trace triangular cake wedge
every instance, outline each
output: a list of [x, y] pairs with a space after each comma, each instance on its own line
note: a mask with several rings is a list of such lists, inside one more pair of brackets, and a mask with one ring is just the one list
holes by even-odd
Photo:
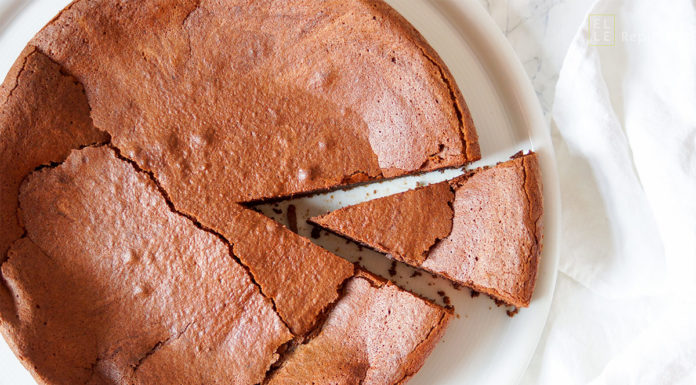
[[395, 259], [437, 274], [517, 307], [529, 306], [535, 283], [543, 234], [543, 202], [540, 172], [536, 153], [516, 156], [511, 160], [492, 167], [475, 170], [455, 179], [343, 208], [322, 216], [311, 218], [310, 222], [391, 256]]
[[318, 334], [311, 340], [292, 351], [280, 367], [269, 379], [268, 385], [316, 384], [403, 384], [418, 371], [443, 334], [453, 312], [399, 289], [396, 285], [360, 270], [346, 285], [344, 294], [328, 317]]

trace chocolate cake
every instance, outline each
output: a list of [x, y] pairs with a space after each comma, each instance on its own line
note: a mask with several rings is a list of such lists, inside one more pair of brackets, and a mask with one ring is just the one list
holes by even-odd
[[494, 167], [479, 169], [454, 179], [340, 209], [320, 217], [310, 218], [311, 222], [389, 255], [398, 260], [440, 275], [517, 307], [529, 306], [535, 283], [543, 234], [543, 201], [540, 174], [536, 153], [518, 156]]
[[[361, 365], [376, 383], [390, 383], [415, 373], [439, 337], [449, 318], [445, 311], [389, 284], [379, 283], [349, 263], [245, 206], [250, 203], [337, 188], [349, 184], [462, 165], [480, 158], [476, 132], [464, 100], [445, 64], [414, 28], [382, 1], [236, 1], [148, 0], [128, 3], [114, 0], [77, 0], [67, 7], [29, 43], [0, 88], [0, 322], [0, 330], [19, 358], [40, 382], [50, 384], [97, 383], [260, 383], [272, 372], [276, 382], [293, 373], [302, 351], [327, 348], [335, 330], [346, 330], [356, 341], [377, 336], [398, 349], [381, 351], [379, 360], [351, 357], [345, 365]], [[337, 312], [346, 306], [356, 313], [367, 304], [423, 315], [409, 320], [390, 320], [405, 333], [398, 336], [350, 323]], [[357, 382], [358, 373], [346, 372], [347, 383]], [[353, 288], [368, 281], [379, 290]], [[421, 339], [415, 344], [393, 339], [403, 338]], [[348, 307], [354, 291], [360, 300]], [[342, 361], [333, 361], [333, 368], [345, 367]]]

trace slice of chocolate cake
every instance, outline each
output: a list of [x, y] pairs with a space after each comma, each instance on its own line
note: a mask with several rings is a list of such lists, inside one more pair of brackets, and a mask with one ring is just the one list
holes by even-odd
[[271, 377], [267, 384], [276, 385], [307, 384], [403, 384], [420, 369], [425, 360], [441, 337], [452, 315], [450, 311], [403, 291], [391, 283], [361, 271], [347, 283], [343, 296], [332, 311], [317, 335], [308, 342], [299, 346], [288, 355], [284, 363]]
[[396, 259], [440, 275], [517, 307], [525, 307], [529, 305], [534, 287], [541, 248], [543, 203], [540, 173], [536, 154], [530, 153], [492, 167], [475, 170], [455, 179], [351, 206], [309, 220], [329, 230], [390, 255]]

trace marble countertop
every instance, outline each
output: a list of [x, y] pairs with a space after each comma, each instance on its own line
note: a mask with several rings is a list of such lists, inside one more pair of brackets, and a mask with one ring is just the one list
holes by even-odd
[[[560, 69], [570, 42], [583, 21], [594, 0], [477, 0], [484, 6], [508, 39], [523, 65], [532, 82], [546, 117], [550, 120], [550, 112], [553, 104], [555, 87]], [[458, 1], [456, 0], [439, 0], [443, 1]]]

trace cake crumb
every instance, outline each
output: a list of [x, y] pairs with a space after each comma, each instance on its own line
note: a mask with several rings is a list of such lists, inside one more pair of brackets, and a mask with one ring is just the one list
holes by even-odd
[[389, 275], [392, 277], [394, 277], [396, 274], [397, 273], [396, 268], [397, 264], [396, 261], [392, 261], [390, 268], [388, 271]]
[[506, 305], [504, 301], [496, 299], [493, 299], [495, 304], [496, 304], [497, 307], [505, 306]]
[[413, 272], [410, 277], [412, 278], [422, 276], [422, 273], [419, 271], [413, 271]]
[[462, 285], [456, 282], [451, 282], [451, 286], [456, 290], [460, 291], [462, 289]]
[[474, 298], [479, 296], [480, 294], [479, 292], [472, 290], [470, 290], [470, 294], [471, 298]]
[[436, 293], [442, 298], [442, 299], [446, 306], [451, 306], [451, 301], [444, 291], [441, 290]]
[[272, 211], [277, 214], [282, 214], [283, 211], [281, 209], [277, 208], [272, 208]]
[[294, 204], [290, 204], [287, 209], [287, 217], [289, 225], [289, 229], [295, 233], [299, 232], [298, 231], [297, 222], [296, 208]]
[[314, 226], [311, 231], [311, 236], [313, 239], [317, 239], [320, 238], [321, 234], [321, 229], [318, 227]]
[[508, 310], [506, 311], [507, 315], [511, 318], [515, 316], [519, 312], [519, 308], [515, 307], [511, 310]]

